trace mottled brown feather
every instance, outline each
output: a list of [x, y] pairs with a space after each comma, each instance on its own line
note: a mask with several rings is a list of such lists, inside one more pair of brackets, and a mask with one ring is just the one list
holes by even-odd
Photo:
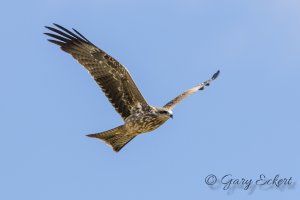
[[81, 64], [85, 67], [101, 88], [118, 113], [125, 119], [131, 114], [131, 112], [140, 106], [145, 107], [149, 106], [137, 87], [126, 68], [113, 58], [102, 50], [97, 47], [84, 37], [84, 36], [74, 29], [75, 33], [74, 33], [59, 25], [54, 24], [58, 29], [51, 27], [45, 27], [56, 34], [46, 32], [45, 34], [57, 40], [49, 39], [48, 41], [60, 46], [62, 50], [70, 54]]

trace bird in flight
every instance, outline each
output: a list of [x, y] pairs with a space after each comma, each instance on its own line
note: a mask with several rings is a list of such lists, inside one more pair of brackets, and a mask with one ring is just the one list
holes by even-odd
[[134, 82], [127, 69], [115, 59], [93, 44], [85, 37], [76, 30], [71, 31], [57, 24], [53, 24], [55, 28], [46, 26], [52, 33], [44, 33], [52, 38], [47, 40], [57, 45], [64, 51], [72, 55], [80, 64], [84, 66], [100, 87], [115, 109], [120, 114], [124, 121], [124, 124], [110, 130], [99, 133], [86, 135], [89, 137], [96, 138], [104, 141], [107, 144], [112, 147], [115, 152], [119, 152], [124, 146], [139, 134], [149, 132], [156, 129], [166, 122], [169, 118], [173, 118], [173, 114], [172, 109], [179, 103], [186, 98], [199, 90], [203, 90], [205, 86], [208, 86], [212, 81], [218, 77], [220, 71], [218, 71], [208, 80], [184, 92], [172, 100], [162, 107], [156, 107], [149, 105]]

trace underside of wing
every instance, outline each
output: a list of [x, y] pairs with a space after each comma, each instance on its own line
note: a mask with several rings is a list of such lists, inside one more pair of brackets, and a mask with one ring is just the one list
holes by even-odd
[[164, 108], [171, 110], [178, 104], [183, 100], [189, 96], [200, 90], [202, 90], [205, 88], [203, 87], [209, 86], [211, 82], [217, 78], [220, 72], [221, 71], [217, 71], [212, 77], [212, 78], [186, 91], [176, 97], [165, 105]]
[[116, 60], [97, 47], [84, 37], [84, 36], [74, 29], [73, 32], [59, 25], [55, 24], [56, 28], [50, 27], [45, 27], [53, 33], [44, 33], [52, 38], [47, 40], [61, 47], [62, 50], [70, 54], [81, 64], [85, 67], [101, 88], [118, 113], [125, 119], [129, 116], [134, 109], [141, 106], [148, 106], [146, 101], [138, 89], [126, 68], [123, 66]]

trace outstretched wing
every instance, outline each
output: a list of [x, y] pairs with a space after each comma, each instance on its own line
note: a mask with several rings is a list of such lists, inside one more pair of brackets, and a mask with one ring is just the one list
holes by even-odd
[[129, 116], [134, 109], [141, 106], [148, 106], [146, 101], [138, 89], [126, 68], [116, 60], [94, 45], [81, 34], [73, 28], [74, 33], [59, 25], [53, 24], [58, 28], [49, 27], [45, 27], [55, 33], [44, 33], [52, 38], [47, 40], [61, 47], [62, 50], [70, 54], [81, 64], [85, 67], [101, 88], [118, 113], [125, 119]]
[[216, 79], [218, 76], [220, 72], [219, 69], [212, 77], [212, 78], [204, 82], [199, 85], [192, 88], [184, 92], [166, 104], [164, 107], [165, 108], [169, 110], [172, 110], [176, 105], [189, 96], [193, 94], [199, 90], [203, 90], [205, 86], [209, 86], [210, 82]]

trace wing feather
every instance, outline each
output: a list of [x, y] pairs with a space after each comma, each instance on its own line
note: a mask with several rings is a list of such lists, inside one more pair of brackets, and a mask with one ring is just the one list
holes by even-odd
[[205, 88], [203, 87], [209, 86], [211, 82], [217, 78], [220, 72], [219, 69], [212, 77], [212, 78], [190, 89], [184, 92], [176, 97], [165, 105], [164, 108], [171, 110], [178, 104], [183, 100], [196, 92]]
[[97, 47], [88, 40], [81, 34], [77, 30], [73, 29], [74, 33], [63, 27], [57, 24], [53, 24], [58, 28], [49, 27], [45, 27], [54, 33], [44, 33], [54, 39], [48, 39], [48, 41], [60, 46], [62, 50], [72, 55], [78, 62], [84, 66], [101, 88], [118, 113], [125, 119], [130, 115], [133, 110], [140, 106], [149, 107], [149, 106], [137, 87], [126, 68], [117, 61], [102, 50]]

